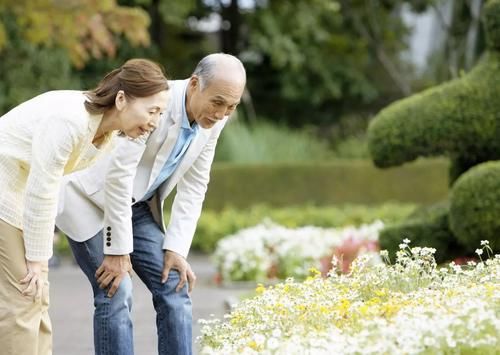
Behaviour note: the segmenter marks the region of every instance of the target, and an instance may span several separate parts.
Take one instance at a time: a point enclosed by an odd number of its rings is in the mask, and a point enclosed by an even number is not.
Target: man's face
[[[210,128],[220,120],[229,115],[235,110],[240,101],[244,88],[244,83],[235,81],[220,79],[213,79],[209,84],[201,90],[200,82],[197,76],[193,76],[190,80],[188,88],[187,111],[190,120],[194,120],[203,128]]]

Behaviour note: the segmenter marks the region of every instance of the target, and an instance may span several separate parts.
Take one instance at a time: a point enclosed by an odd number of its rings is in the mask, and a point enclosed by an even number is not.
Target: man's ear
[[[126,107],[127,103],[127,99],[123,90],[119,90],[116,95],[115,100],[115,105],[118,111],[121,111]]]
[[[198,76],[196,75],[192,75],[190,79],[189,85],[192,89],[196,89],[199,88],[200,84],[200,80]]]

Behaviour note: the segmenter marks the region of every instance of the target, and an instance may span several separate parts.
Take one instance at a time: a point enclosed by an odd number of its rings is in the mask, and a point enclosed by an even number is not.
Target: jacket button
[[[108,236],[107,241],[110,242],[111,240],[110,236],[109,238]]]
[[[108,226],[107,229],[107,231],[111,231],[111,226]]]
[[[106,234],[108,237],[111,236],[111,232],[107,232]]]
[[[108,242],[105,244],[109,247],[112,245],[110,244],[112,243]]]
[[[132,203],[135,203],[136,201],[136,200],[133,196],[132,198]]]

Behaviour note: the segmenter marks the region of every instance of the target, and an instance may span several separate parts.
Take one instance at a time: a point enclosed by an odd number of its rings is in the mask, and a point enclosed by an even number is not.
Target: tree
[[[9,44],[9,35],[6,31],[4,18],[12,16],[16,18],[16,23],[19,27],[22,39],[32,44],[48,47],[56,47],[65,49],[75,66],[81,67],[91,58],[101,58],[105,55],[112,57],[116,52],[115,36],[122,35],[134,46],[149,45],[149,36],[147,30],[149,23],[149,17],[144,11],[138,8],[133,8],[116,5],[115,0],[76,0],[68,1],[46,0],[4,0],[0,6],[0,48],[7,49]]]
[[[248,63],[250,74],[249,86],[258,105],[268,117],[277,116],[297,126],[307,123],[332,124],[342,115],[358,111],[374,111],[373,105],[378,107],[394,99],[408,94],[412,91],[411,80],[413,72],[411,66],[401,58],[401,53],[407,49],[407,37],[410,32],[402,20],[400,9],[405,1],[371,0],[336,1],[328,0],[299,0],[292,2],[271,0],[266,2],[258,2],[255,11],[247,14],[249,49],[241,53],[243,57],[257,58]],[[419,11],[428,4],[423,0],[419,2],[409,1]]]
[[[140,8],[120,6],[113,0],[75,0],[69,1],[47,0],[3,0],[0,4],[0,114],[27,99],[41,92],[53,89],[80,89],[82,84],[77,70],[93,59],[116,56],[117,48],[124,43],[134,46],[147,46],[150,40],[147,30],[149,18],[146,12]],[[94,83],[103,73],[89,78]]]

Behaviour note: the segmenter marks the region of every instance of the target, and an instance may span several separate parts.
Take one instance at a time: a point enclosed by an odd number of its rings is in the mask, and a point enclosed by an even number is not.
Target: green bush
[[[381,111],[369,125],[368,134],[369,151],[377,167],[396,166],[420,157],[439,156],[459,157],[472,163],[476,163],[488,160],[500,159],[500,93],[500,52],[489,52],[474,69],[463,77],[427,90],[396,102]]]
[[[256,225],[268,218],[281,225],[292,228],[309,225],[321,227],[339,227],[349,225],[358,225],[372,222],[379,219],[387,223],[393,223],[403,220],[415,209],[415,205],[405,204],[386,204],[372,207],[366,206],[354,205],[321,207],[313,206],[292,207],[275,209],[265,206],[254,206],[244,210],[240,210],[228,208],[221,211],[205,210],[201,215],[191,249],[212,253],[218,240],[242,229]],[[168,221],[169,217],[167,213],[165,217]]]
[[[431,204],[446,198],[448,191],[447,171],[448,163],[443,160],[425,160],[397,168],[383,171],[375,168],[370,161],[337,160],[329,162],[314,163],[242,165],[220,163],[214,164],[204,206],[207,209],[220,210],[227,207],[246,209],[255,204],[264,204],[276,207],[282,207],[309,204],[315,205],[364,204],[381,204],[388,201],[407,203]]]
[[[488,162],[476,166],[461,176],[454,185],[450,197],[450,227],[459,241],[470,250],[473,250],[480,245],[481,240],[488,239],[493,250],[500,250],[500,162]]]
[[[395,260],[395,253],[400,249],[399,246],[406,237],[411,241],[411,246],[431,247],[436,248],[436,252],[435,257],[438,262],[443,262],[457,256],[462,256],[466,254],[465,250],[457,244],[448,224],[449,207],[447,203],[442,203],[428,207],[419,209],[406,220],[403,222],[387,226],[380,234],[379,238],[381,249],[387,249],[391,256],[391,260]],[[479,247],[479,243],[474,246]]]

